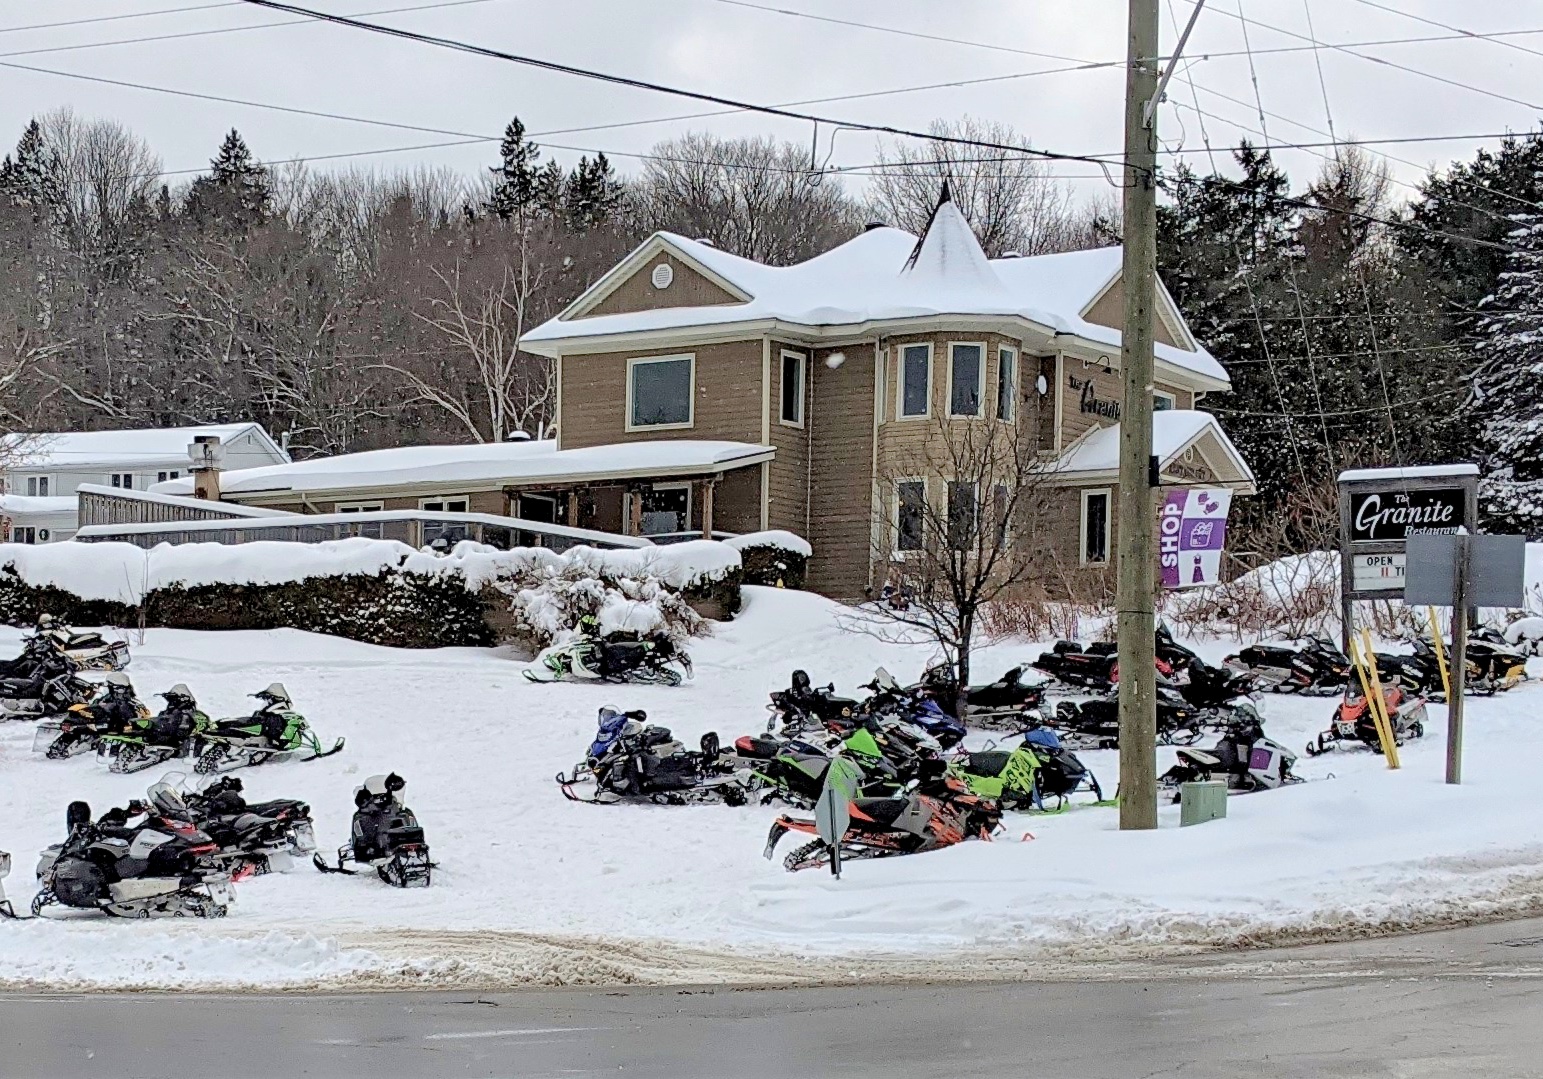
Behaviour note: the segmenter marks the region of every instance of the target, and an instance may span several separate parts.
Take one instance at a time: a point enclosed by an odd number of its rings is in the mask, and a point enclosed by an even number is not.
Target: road
[[[1543,1077],[1543,924],[1539,919],[1372,941],[1056,970],[1045,980],[1008,983],[759,989],[679,988],[351,995],[0,995],[0,1076],[33,1079],[303,1076],[380,1078],[630,1076],[666,1079],[797,1079],[815,1077],[1082,1079],[1289,1077],[1452,1077],[1471,1079]]]

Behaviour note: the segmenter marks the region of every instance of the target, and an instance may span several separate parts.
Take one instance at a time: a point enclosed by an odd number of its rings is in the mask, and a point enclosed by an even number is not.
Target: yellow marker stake
[[[1401,767],[1398,751],[1390,716],[1386,709],[1386,704],[1375,662],[1375,653],[1372,647],[1369,631],[1362,628],[1362,658],[1365,672],[1364,679],[1370,683],[1372,692],[1367,699],[1373,703],[1374,715],[1379,722],[1379,737],[1390,769],[1397,769]]]
[[[1438,659],[1438,664],[1442,677],[1445,696],[1450,706],[1451,696],[1451,686],[1443,639],[1437,621],[1436,609],[1432,605],[1428,610],[1433,642]]]

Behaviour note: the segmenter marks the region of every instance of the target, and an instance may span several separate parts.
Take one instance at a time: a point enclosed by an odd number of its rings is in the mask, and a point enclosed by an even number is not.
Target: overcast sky
[[[184,0],[0,0],[0,143],[10,146],[30,116],[61,106],[121,121],[147,138],[169,171],[203,168],[225,131],[236,125],[263,160],[305,157],[327,167],[446,165],[468,173],[495,160],[496,143],[428,148],[323,161],[324,157],[450,141],[458,136],[296,115],[16,69],[20,65],[492,138],[516,114],[549,145],[609,153],[624,173],[658,140],[696,128],[727,136],[770,133],[809,145],[811,125],[745,113],[667,120],[712,106],[291,18],[242,3]],[[755,0],[468,0],[427,9],[430,0],[310,0],[309,6],[341,14],[425,7],[372,17],[375,21],[572,64],[761,103],[782,103],[1011,75],[994,81],[806,106],[834,118],[923,129],[931,119],[965,114],[1012,123],[1039,148],[1082,154],[1111,154],[1121,147],[1122,74],[1115,68],[1035,73],[1124,57],[1124,0]],[[1269,137],[1276,142],[1325,141],[1330,117],[1340,138],[1384,139],[1526,131],[1543,113],[1543,0],[1376,0],[1405,14],[1379,10],[1364,0],[1210,0],[1186,52],[1211,142],[1223,147],[1259,128],[1239,12],[1247,14]],[[1312,50],[1305,49],[1309,15],[1318,40],[1335,44],[1455,36],[1412,15],[1471,32],[1533,31],[1496,40],[1453,40],[1358,47],[1355,51],[1475,87],[1470,90],[1332,49],[1320,53],[1328,109]],[[1380,145],[1401,181],[1415,180],[1429,163],[1469,157],[1485,140]],[[1169,148],[1203,149],[1201,124],[1188,84],[1175,77],[1159,130]],[[820,129],[818,156],[838,167],[873,161],[873,136]],[[977,43],[929,41],[791,15],[786,10]],[[1104,186],[1090,165],[1057,164],[1087,195]],[[1300,186],[1321,162],[1303,151],[1280,154]],[[1164,48],[1178,37],[1171,17],[1187,18],[1191,0],[1164,0]],[[129,44],[128,39],[234,28],[258,28]],[[148,12],[167,12],[71,26],[29,26]],[[633,124],[608,130],[567,131],[601,124]]]

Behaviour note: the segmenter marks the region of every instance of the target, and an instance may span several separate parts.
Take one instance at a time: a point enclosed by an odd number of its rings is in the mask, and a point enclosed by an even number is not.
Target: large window
[[[50,476],[28,476],[26,483],[26,494],[31,497],[48,497],[50,493]]]
[[[1109,560],[1110,520],[1110,492],[1106,490],[1082,492],[1081,525],[1081,563],[1089,565],[1106,564]]]
[[[164,471],[158,471],[157,476],[157,482],[159,483],[180,478],[181,474],[180,470],[168,470]]]
[[[802,427],[804,420],[804,389],[806,358],[803,354],[784,350],[781,354],[781,371],[780,422],[786,425]]]
[[[133,473],[112,473],[110,477],[111,486],[115,488],[128,489],[133,489]]]
[[[1010,421],[1014,419],[1017,387],[1017,354],[1015,349],[1003,348],[999,350],[997,389],[997,404],[996,415],[999,420]]]
[[[966,481],[951,481],[948,486],[948,529],[950,548],[957,551],[967,551],[974,546],[978,524],[978,502],[976,484]]]
[[[898,416],[902,418],[924,417],[928,415],[931,389],[931,344],[904,345],[900,351],[899,394]]]
[[[924,480],[898,482],[896,492],[896,551],[920,551],[923,546],[925,523],[926,488]]]
[[[628,361],[627,411],[627,430],[690,427],[693,421],[694,375],[694,356],[686,356],[634,359]]]
[[[981,404],[984,369],[984,346],[977,344],[956,344],[950,344],[950,414],[954,416],[980,416]]]

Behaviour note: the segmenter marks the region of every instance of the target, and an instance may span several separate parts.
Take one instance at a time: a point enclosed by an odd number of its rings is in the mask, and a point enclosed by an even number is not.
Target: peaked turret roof
[[[994,271],[968,222],[951,197],[949,186],[945,180],[939,199],[922,234],[901,273],[909,288],[924,288],[948,295],[971,295],[977,302],[983,295],[991,295],[1004,302],[1009,299],[1005,287]]]

